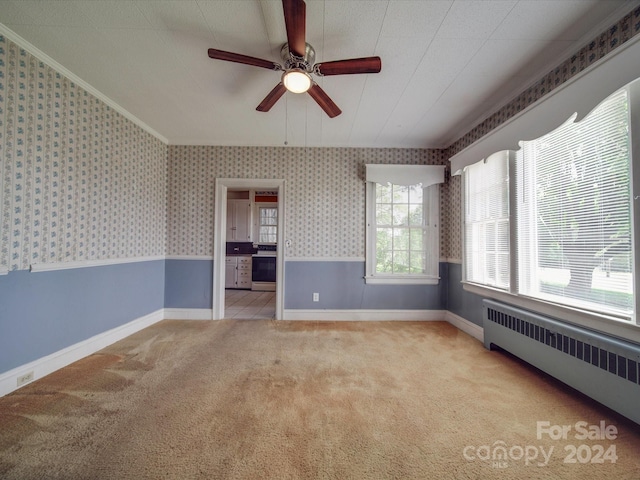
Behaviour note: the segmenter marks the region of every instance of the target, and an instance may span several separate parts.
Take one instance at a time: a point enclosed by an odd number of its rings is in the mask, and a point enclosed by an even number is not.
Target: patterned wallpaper
[[[583,47],[577,52],[538,81],[522,92],[515,98],[490,115],[486,119],[449,146],[445,155],[447,159],[451,157],[488,133],[574,76],[604,57],[636,35],[640,33],[640,6],[636,8]],[[443,242],[446,249],[442,257],[459,260],[462,258],[461,231],[461,213],[460,209],[461,199],[461,182],[459,177],[454,177],[447,185],[447,200],[448,209],[443,227],[446,232],[447,241]]]
[[[167,146],[96,98],[4,37],[0,35],[0,181],[0,270],[22,270],[39,263],[96,260],[163,255],[165,250],[166,214],[166,176]]]
[[[634,10],[552,71],[444,150],[277,148],[243,147],[167,146],[51,68],[0,35],[0,239],[0,270],[28,269],[30,264],[168,255],[212,255],[214,178],[283,178],[287,180],[286,237],[292,240],[291,257],[364,257],[364,163],[446,164],[446,160],[601,58],[640,32],[640,8]],[[453,177],[441,186],[441,258],[461,259],[460,220],[460,177]]]
[[[169,146],[169,174],[167,255],[212,255],[214,222],[214,178],[269,178],[286,180],[285,237],[293,242],[288,252],[288,257],[365,258],[365,197],[364,176],[366,163],[397,164],[445,164],[445,158],[442,150],[399,149],[261,147]]]

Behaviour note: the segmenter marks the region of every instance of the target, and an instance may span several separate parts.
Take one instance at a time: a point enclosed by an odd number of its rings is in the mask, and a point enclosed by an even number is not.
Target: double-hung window
[[[439,185],[444,179],[444,166],[390,165],[367,165],[367,190],[366,194],[367,214],[367,234],[366,279],[367,283],[390,283],[407,284],[412,283],[437,284],[439,279]]]
[[[634,290],[634,232],[638,229],[633,210],[634,191],[631,136],[632,124],[633,95],[634,89],[629,86],[611,95],[581,121],[575,123],[575,116],[555,130],[535,140],[521,142],[521,149],[516,152],[501,152],[464,169],[464,281],[469,284],[500,289],[512,295],[624,320],[633,320],[636,302]]]
[[[582,121],[575,123],[573,119],[554,131],[536,140],[525,142],[517,157],[517,201],[516,210],[518,229],[518,291],[524,295],[590,310],[631,317],[633,304],[631,230],[631,168],[628,91],[624,89],[612,95]]]
[[[277,216],[278,210],[277,206],[264,206],[258,205],[258,243],[277,243]]]
[[[465,276],[468,281],[508,290],[510,285],[510,230],[509,207],[509,166],[512,156],[508,150],[489,156],[486,160],[470,166],[465,170],[464,193],[464,218]]]

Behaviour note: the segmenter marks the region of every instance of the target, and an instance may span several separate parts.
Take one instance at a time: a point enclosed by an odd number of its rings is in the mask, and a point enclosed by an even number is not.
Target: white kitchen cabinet
[[[252,220],[250,199],[227,199],[227,227],[226,238],[228,242],[252,242]]]
[[[226,256],[225,273],[225,288],[240,289],[251,289],[252,283],[252,257],[248,256]]]
[[[237,278],[236,276],[237,264],[235,257],[226,257],[225,272],[225,288],[236,288]]]

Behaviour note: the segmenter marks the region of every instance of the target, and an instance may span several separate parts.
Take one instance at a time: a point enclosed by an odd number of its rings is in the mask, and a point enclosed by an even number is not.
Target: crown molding
[[[169,144],[169,140],[102,93],[96,89],[45,53],[1,23],[0,24],[0,34],[23,49],[79,86],[111,108],[122,115],[133,123],[163,142],[165,145]]]

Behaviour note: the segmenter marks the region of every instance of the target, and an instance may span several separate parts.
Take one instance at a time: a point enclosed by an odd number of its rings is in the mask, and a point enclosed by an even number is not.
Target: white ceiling
[[[316,49],[316,62],[377,55],[383,59],[381,74],[333,76],[315,79],[344,112],[331,120],[308,95],[287,93],[267,114],[254,109],[279,80],[279,72],[207,58],[207,48],[215,48],[280,62],[279,50],[286,40],[281,0],[0,0],[0,22],[173,144],[282,146],[286,140],[289,145],[336,147],[398,147],[437,148],[447,146],[639,4],[637,0],[307,0],[307,41]]]

